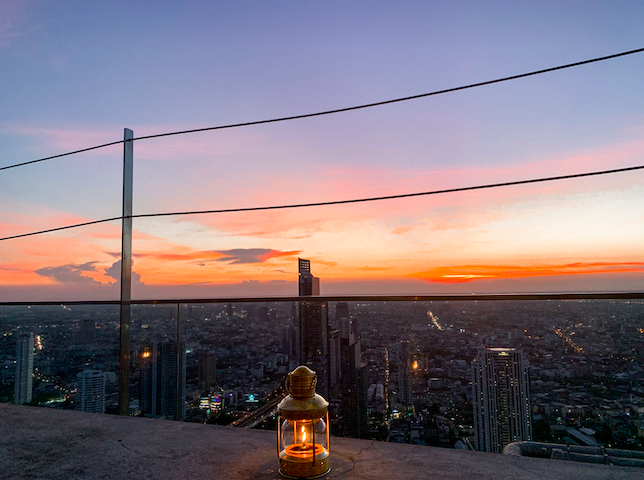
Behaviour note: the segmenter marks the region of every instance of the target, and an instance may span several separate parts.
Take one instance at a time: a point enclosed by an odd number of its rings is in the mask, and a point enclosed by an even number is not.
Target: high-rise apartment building
[[[330,390],[333,391],[338,384],[339,386],[341,375],[341,333],[339,329],[329,328],[329,380]]]
[[[198,372],[199,376],[199,385],[203,391],[208,392],[216,386],[216,355],[210,352],[205,352],[199,356]]]
[[[341,434],[345,436],[358,437],[363,433],[366,420],[365,399],[366,393],[363,388],[361,349],[360,342],[356,340],[354,334],[352,333],[345,337],[340,338],[341,352],[341,377],[340,381],[341,387],[341,396],[340,413],[341,417],[339,423]]]
[[[317,392],[325,398],[329,398],[330,377],[329,372],[329,331],[328,308],[327,302],[317,301],[301,301],[299,305],[299,355],[300,363],[307,366],[317,373]],[[299,267],[299,296],[311,296],[320,294],[319,279],[311,274],[310,260],[298,259]]]
[[[413,404],[412,377],[412,354],[409,340],[403,340],[390,345],[388,351],[389,361],[395,365],[390,372],[391,376],[390,379],[396,383],[395,396],[391,399],[399,403],[398,407],[407,407],[411,408]]]
[[[160,367],[159,371],[160,377],[160,415],[166,418],[174,420],[185,420],[186,406],[185,407],[186,387],[186,351],[184,341],[179,346],[179,352],[177,352],[177,343],[172,340],[167,340],[160,343]]]
[[[98,370],[85,370],[77,375],[77,387],[76,408],[81,411],[95,413],[105,413],[105,372]]]
[[[497,453],[501,453],[504,447],[510,443],[520,441],[528,441],[532,439],[532,427],[530,407],[528,370],[525,356],[521,350],[509,348],[481,348],[472,366],[473,402],[476,450]]]
[[[158,389],[158,351],[156,342],[144,342],[140,345],[137,357],[140,382],[140,390],[139,407],[142,413],[153,417],[157,417]]]
[[[338,321],[343,318],[349,318],[349,310],[348,303],[346,302],[337,302],[336,305],[336,321]]]
[[[349,334],[353,333],[357,339],[358,333],[353,322],[354,320],[349,313],[349,307],[347,302],[336,302],[336,322],[335,327],[339,329],[341,333],[342,338],[348,338]]]
[[[32,332],[28,334],[22,334],[18,337],[16,353],[16,362],[14,390],[14,403],[19,405],[31,402],[32,398],[33,374],[34,350],[34,336]]]
[[[166,340],[161,342],[143,342],[139,348],[140,397],[139,404],[142,413],[154,417],[161,417],[174,420],[179,419],[184,420],[186,409],[185,405],[186,387],[186,351],[184,341],[180,344],[178,353],[176,341]]]
[[[398,384],[399,382],[399,399],[402,405],[409,406],[413,405],[412,376],[412,358],[410,345],[410,341],[401,341],[399,345]]]

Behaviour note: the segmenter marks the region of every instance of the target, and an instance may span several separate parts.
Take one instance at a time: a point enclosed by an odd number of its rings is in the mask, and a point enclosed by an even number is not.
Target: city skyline
[[[638,22],[644,7],[629,2],[562,6],[556,2],[533,5],[499,4],[495,11],[472,2],[456,6],[411,2],[404,6],[260,4],[225,6],[197,2],[188,9],[166,2],[131,6],[55,5],[8,1],[0,9],[0,55],[3,77],[0,131],[1,166],[121,139],[125,126],[136,136],[313,112],[448,88],[639,48],[643,41]],[[644,227],[641,210],[642,172],[393,201],[273,212],[254,212],[134,220],[134,298],[290,295],[296,286],[296,257],[310,258],[324,282],[321,294],[601,291],[640,291],[644,268],[640,245]],[[592,65],[436,97],[315,119],[134,142],[134,213],[245,207],[338,200],[425,191],[633,166],[642,162],[644,121],[639,83],[644,69],[641,53]],[[0,172],[0,237],[120,215],[122,145]],[[0,242],[0,300],[118,299],[120,223],[112,223]]]
[[[489,436],[517,441],[522,437],[519,426],[526,419],[533,432],[532,441],[642,450],[641,412],[644,408],[641,357],[644,334],[641,300],[527,301],[373,301],[330,302],[329,331],[338,348],[329,348],[333,388],[329,400],[335,413],[331,418],[331,431],[340,436],[358,436],[392,442],[450,448],[477,448],[476,425],[499,425],[501,432]],[[284,328],[298,324],[297,302],[290,300],[259,304],[243,302],[183,305],[181,309],[181,332],[177,332],[174,306],[144,305],[136,309],[132,325],[134,366],[130,373],[130,414],[171,418],[176,405],[174,378],[179,378],[188,422],[224,424],[251,421],[243,427],[271,428],[270,410],[281,394],[285,375],[301,362],[285,342]],[[106,413],[116,413],[118,394],[118,309],[107,305],[36,306],[5,306],[0,348],[0,402],[15,401],[17,342],[22,332],[33,332],[33,406],[80,410],[89,390],[83,388],[79,373],[99,372]],[[216,388],[207,387],[202,376],[204,355],[217,357]],[[185,369],[176,367],[175,334],[181,337]],[[481,362],[482,354],[496,356]],[[475,406],[481,394],[485,404]]]

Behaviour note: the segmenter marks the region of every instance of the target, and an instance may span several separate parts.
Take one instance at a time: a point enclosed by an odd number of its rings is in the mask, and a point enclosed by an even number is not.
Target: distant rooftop
[[[275,432],[243,429],[141,418],[94,414],[72,411],[0,404],[0,476],[7,479],[38,478],[51,480],[98,479],[110,478],[146,480],[195,478],[200,479],[261,480],[279,479]],[[640,478],[644,476],[640,469],[535,458],[512,456],[342,438],[331,438],[332,470],[327,479],[432,479],[451,480],[474,479],[479,480],[504,478],[520,480],[582,479],[589,480],[609,479],[614,480]]]

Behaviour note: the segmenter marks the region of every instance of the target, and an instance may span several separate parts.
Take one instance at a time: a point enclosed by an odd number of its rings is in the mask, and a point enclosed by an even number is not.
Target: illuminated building
[[[145,342],[140,345],[138,355],[140,379],[140,409],[143,414],[155,417],[161,417],[171,419],[185,419],[186,373],[186,360],[185,343],[181,343],[178,354],[175,340],[166,340],[162,342]]]
[[[491,348],[487,349],[479,349],[476,359],[472,364],[474,421],[477,450],[496,453],[501,453],[504,447],[510,443],[521,441],[530,441],[532,437],[527,363],[522,351],[510,348]]]
[[[143,414],[147,414],[153,417],[157,415],[157,400],[158,390],[157,381],[158,377],[157,372],[157,356],[158,358],[157,345],[155,342],[145,342],[140,345],[138,355],[140,382],[140,394],[139,403],[140,409]]]
[[[105,372],[98,370],[85,370],[76,376],[77,380],[77,387],[76,408],[81,411],[95,413],[105,413]]]
[[[396,380],[398,385],[397,396],[399,403],[404,406],[413,406],[412,377],[412,364],[410,348],[410,341],[402,341],[395,344],[391,345],[390,351],[392,359],[398,368]]]
[[[224,400],[223,394],[221,393],[211,393],[210,395],[201,397],[200,402],[200,408],[207,411],[207,413],[219,413],[223,410]]]
[[[299,354],[300,364],[307,366],[317,374],[317,391],[325,398],[329,397],[330,378],[329,371],[329,338],[328,303],[320,301],[301,301],[299,305]],[[298,259],[299,265],[299,296],[311,296],[320,294],[319,279],[311,274],[310,260]]]
[[[34,352],[34,336],[32,332],[28,334],[21,334],[17,339],[16,362],[14,390],[14,403],[18,405],[28,403],[32,401],[33,372]]]
[[[403,405],[411,406],[413,403],[412,380],[412,362],[409,341],[401,341],[401,368],[399,368],[400,382],[400,398]]]

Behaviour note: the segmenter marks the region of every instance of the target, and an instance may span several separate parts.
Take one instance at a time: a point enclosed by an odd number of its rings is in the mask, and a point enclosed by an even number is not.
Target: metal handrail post
[[[121,270],[120,315],[119,364],[119,394],[118,411],[119,415],[129,415],[129,406],[130,400],[129,387],[130,365],[130,335],[131,313],[131,279],[132,257],[132,210],[133,188],[133,131],[126,128],[124,132],[123,179],[122,229]]]
[[[181,304],[177,303],[177,317],[176,321],[177,325],[176,336],[176,408],[176,421],[182,420],[181,415],[181,404],[184,400],[181,396],[183,379],[182,378],[182,361],[183,353],[181,346],[181,331],[180,312]]]

